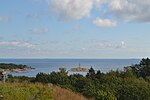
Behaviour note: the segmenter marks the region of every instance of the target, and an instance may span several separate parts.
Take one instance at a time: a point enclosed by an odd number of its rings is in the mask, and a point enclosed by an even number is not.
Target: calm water
[[[36,69],[28,71],[27,71],[23,73],[11,73],[12,75],[19,76],[35,76],[36,74],[40,72],[49,73],[53,71],[57,71],[60,69],[58,68],[65,67],[68,71],[71,68],[78,67],[80,62],[81,66],[81,67],[90,68],[91,66],[95,69],[97,70],[101,70],[103,72],[107,72],[111,70],[115,70],[119,69],[122,70],[124,66],[128,66],[128,65],[140,63],[138,62],[141,60],[137,59],[0,59],[0,63],[8,63],[23,64],[34,67]],[[86,75],[85,74],[87,73],[80,72],[80,74]],[[69,72],[69,74],[71,74],[74,72]]]

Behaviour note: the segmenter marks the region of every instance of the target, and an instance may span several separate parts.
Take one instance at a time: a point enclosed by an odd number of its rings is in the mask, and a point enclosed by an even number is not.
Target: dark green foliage
[[[37,74],[35,80],[39,82],[48,83],[50,83],[62,85],[70,84],[69,77],[68,79],[69,75],[68,77],[66,70],[63,68],[61,68],[59,72],[52,72],[51,74],[39,73]]]
[[[8,74],[7,77],[7,81],[12,82],[35,82],[35,77],[31,77],[23,76],[13,76],[10,74]]]
[[[143,59],[140,61],[140,64],[136,64],[125,68],[128,69],[132,70],[132,71],[137,77],[141,77],[145,78],[146,76],[150,76],[150,59],[149,58]]]
[[[88,79],[84,85],[83,84],[84,87],[82,91],[82,94],[88,97],[93,97],[96,93],[96,88],[97,88],[95,84],[94,85],[94,81],[89,80]]]
[[[95,70],[91,67],[89,70],[89,71],[86,76],[87,77],[93,79],[95,78]]]
[[[36,75],[36,79],[35,80],[39,82],[46,83],[48,83],[48,78],[49,80],[48,75],[48,74],[43,73],[39,73]]]
[[[11,63],[8,64],[4,63],[0,63],[0,69],[19,69],[30,68],[32,68],[26,65],[19,64],[19,65]]]

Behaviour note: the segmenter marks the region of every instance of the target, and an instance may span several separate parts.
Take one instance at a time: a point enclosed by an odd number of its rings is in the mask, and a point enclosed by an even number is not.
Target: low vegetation
[[[3,97],[3,100],[53,100],[54,96],[53,98],[53,90],[51,88],[47,88],[47,87],[41,84],[35,84],[19,83],[4,83],[6,84],[1,83],[0,86],[0,93]]]
[[[147,59],[142,59],[139,64],[137,64],[125,67],[123,71],[115,70],[117,71],[111,71],[107,73],[102,73],[99,69],[96,73],[92,67],[89,70],[89,71],[86,76],[85,76],[78,74],[68,75],[68,73],[65,68],[61,68],[59,72],[53,72],[49,74],[42,73],[38,73],[35,78],[21,77],[12,77],[11,75],[8,77],[9,81],[13,82],[17,80],[21,82],[26,81],[34,83],[39,82],[45,84],[52,84],[58,86],[59,86],[59,88],[55,88],[55,90],[51,89],[52,90],[44,90],[46,91],[50,91],[48,92],[52,94],[49,96],[53,99],[58,100],[84,100],[85,98],[79,95],[80,94],[72,96],[69,93],[68,95],[69,91],[72,91],[76,93],[79,93],[83,95],[87,98],[92,98],[95,100],[150,100],[150,58],[145,58]],[[61,87],[67,89],[64,95],[62,94],[64,90],[61,91]],[[33,93],[36,94],[37,92]]]
[[[4,96],[3,97],[3,100],[87,100],[86,98],[78,94],[65,89],[61,88],[57,86],[54,86],[50,84],[48,84],[34,83],[36,84],[23,82],[21,83],[12,83],[8,82],[10,83],[0,83],[0,95]]]

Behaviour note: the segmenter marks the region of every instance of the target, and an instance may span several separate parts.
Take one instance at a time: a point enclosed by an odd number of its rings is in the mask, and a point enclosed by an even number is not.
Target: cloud
[[[15,41],[1,41],[0,44],[0,46],[4,46],[13,47],[20,47],[27,48],[31,48],[35,47],[35,45],[31,43],[27,42]]]
[[[60,18],[67,20],[72,19],[79,19],[91,16],[93,16],[92,10],[97,7],[101,8],[101,10],[97,10],[96,12],[102,14],[103,14],[103,10],[105,12],[114,18],[118,20],[119,20],[127,22],[150,22],[150,1],[148,0],[143,0],[145,1],[139,0],[46,0],[50,5],[50,9],[53,9],[54,12],[58,14]],[[107,26],[106,24],[102,24],[106,22],[102,22],[107,20],[102,20],[101,24],[97,26]],[[101,15],[105,17],[108,15]],[[110,21],[108,21],[108,23],[113,23]],[[97,16],[95,17],[99,17],[101,16]],[[115,22],[113,25],[115,26]],[[109,18],[108,20],[110,20]],[[112,26],[111,24],[110,26]]]
[[[58,14],[60,18],[67,20],[70,19],[80,19],[85,17],[89,17],[93,6],[93,1],[96,1],[94,0],[48,0],[49,4],[51,4],[53,8],[53,11]]]
[[[109,12],[111,12],[111,14],[112,14],[117,18],[124,20],[128,22],[136,21],[137,22],[150,22],[150,1],[148,0],[143,0],[145,1],[139,0],[108,0],[107,3],[108,1],[109,8]]]
[[[128,47],[127,46],[125,42],[124,41],[118,42],[117,43],[104,40],[102,41],[93,40],[91,41],[87,41],[85,42],[89,44],[87,45],[83,45],[85,46],[80,48],[80,50],[84,51],[95,50],[118,50],[116,49],[121,50],[123,49]]]
[[[90,47],[91,48],[95,48],[96,50],[105,49],[122,49],[127,48],[127,46],[125,42],[123,41],[122,41],[119,43],[115,43],[107,41],[103,41],[99,42],[93,43],[95,44]]]
[[[98,48],[102,48],[100,49],[105,48],[112,48],[114,46],[112,44],[107,41],[103,41],[97,44]]]
[[[10,17],[8,16],[0,16],[0,22],[3,21],[9,21],[10,19]]]
[[[120,44],[115,47],[118,49],[122,49],[127,47],[124,41],[123,42],[122,40]]]
[[[94,6],[96,5],[97,8],[99,8],[107,1],[105,0],[93,0],[93,1],[95,5]]]
[[[49,32],[49,29],[47,27],[42,29],[38,28],[33,28],[29,31],[31,31],[31,33],[36,34],[43,34]]]
[[[87,49],[83,47],[82,46],[81,50],[84,51]]]
[[[102,19],[97,17],[94,21],[93,19],[93,24],[98,27],[116,27],[117,26],[117,22],[113,20],[107,19]]]

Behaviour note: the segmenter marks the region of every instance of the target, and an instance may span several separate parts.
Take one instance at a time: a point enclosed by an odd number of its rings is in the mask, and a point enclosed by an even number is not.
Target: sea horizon
[[[32,58],[28,57],[1,57],[0,59],[107,59],[105,60],[110,59],[140,59],[147,58],[149,57],[144,57],[140,58],[136,57],[138,58],[110,58],[112,57],[108,58],[96,58],[92,57],[94,58],[90,57],[92,58],[86,57],[82,57],[84,58],[78,57],[36,57],[38,58],[34,57],[33,58],[31,57]]]

